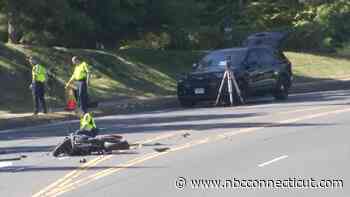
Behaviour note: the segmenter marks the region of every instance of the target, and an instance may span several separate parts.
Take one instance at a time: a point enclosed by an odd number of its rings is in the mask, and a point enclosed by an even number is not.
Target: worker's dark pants
[[[34,106],[34,113],[38,113],[40,111],[40,107],[42,108],[44,113],[47,113],[47,109],[45,99],[44,97],[45,93],[45,87],[44,83],[40,82],[34,82],[32,85],[32,90]]]
[[[98,129],[97,128],[90,130],[91,131],[85,130],[80,129],[75,132],[76,135],[81,135],[91,137],[96,137],[98,134]]]
[[[80,81],[76,81],[77,93],[77,98],[81,112],[86,113],[88,112],[88,98],[87,85],[86,80],[82,80]]]

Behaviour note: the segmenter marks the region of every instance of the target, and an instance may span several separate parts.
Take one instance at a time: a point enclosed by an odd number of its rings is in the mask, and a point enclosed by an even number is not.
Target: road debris
[[[189,137],[191,134],[187,132],[188,133],[184,133],[182,136],[185,138]]]
[[[22,159],[24,157],[20,156],[16,156],[18,157],[3,158],[0,158],[0,162],[13,161],[18,161]]]
[[[28,169],[27,167],[17,167],[19,168],[14,168],[12,171],[12,173],[22,172]]]
[[[155,151],[160,152],[165,152],[171,149],[167,147],[164,148],[154,148]]]

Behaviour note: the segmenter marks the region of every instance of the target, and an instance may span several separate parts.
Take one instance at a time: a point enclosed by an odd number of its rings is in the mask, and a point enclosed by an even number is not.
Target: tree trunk
[[[239,0],[239,8],[242,9],[244,5],[244,1],[243,0]]]
[[[18,29],[15,17],[15,14],[12,12],[11,11],[8,15],[8,41],[9,43],[18,44],[20,40],[19,30]]]

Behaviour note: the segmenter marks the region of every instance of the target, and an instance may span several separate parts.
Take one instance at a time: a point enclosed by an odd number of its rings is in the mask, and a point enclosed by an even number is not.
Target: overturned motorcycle
[[[131,145],[125,140],[123,140],[123,137],[118,135],[99,135],[95,137],[90,137],[82,135],[78,135],[72,132],[69,136],[65,137],[64,141],[58,144],[53,151],[52,154],[54,157],[65,156],[73,156],[90,155],[95,153],[100,154],[110,153],[114,150],[129,150]]]

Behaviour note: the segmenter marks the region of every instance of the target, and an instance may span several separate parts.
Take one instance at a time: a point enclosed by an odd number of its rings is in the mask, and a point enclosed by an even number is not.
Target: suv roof
[[[228,52],[241,51],[248,50],[248,48],[246,47],[234,47],[236,48],[231,48],[221,49],[210,51],[211,52]]]
[[[286,32],[261,32],[253,34],[252,34],[249,36],[247,38],[243,43],[243,47],[247,47],[268,46],[274,48],[280,48],[283,41],[287,36],[289,34]]]
[[[209,50],[207,54],[215,52],[216,53],[221,53],[239,51],[243,51],[243,50],[247,51],[251,49],[257,49],[262,48],[266,49],[266,48],[271,50],[280,49],[282,43],[288,35],[288,33],[286,32],[258,32],[260,33],[255,33],[248,36],[241,47],[228,48],[224,49],[219,49],[210,51]]]
[[[267,45],[260,45],[260,46],[244,47],[239,47],[231,48],[221,49],[210,51],[208,52],[210,53],[214,53],[212,52],[219,53],[231,52],[240,51],[249,51],[253,49],[267,49],[272,50],[276,49],[272,47]]]

